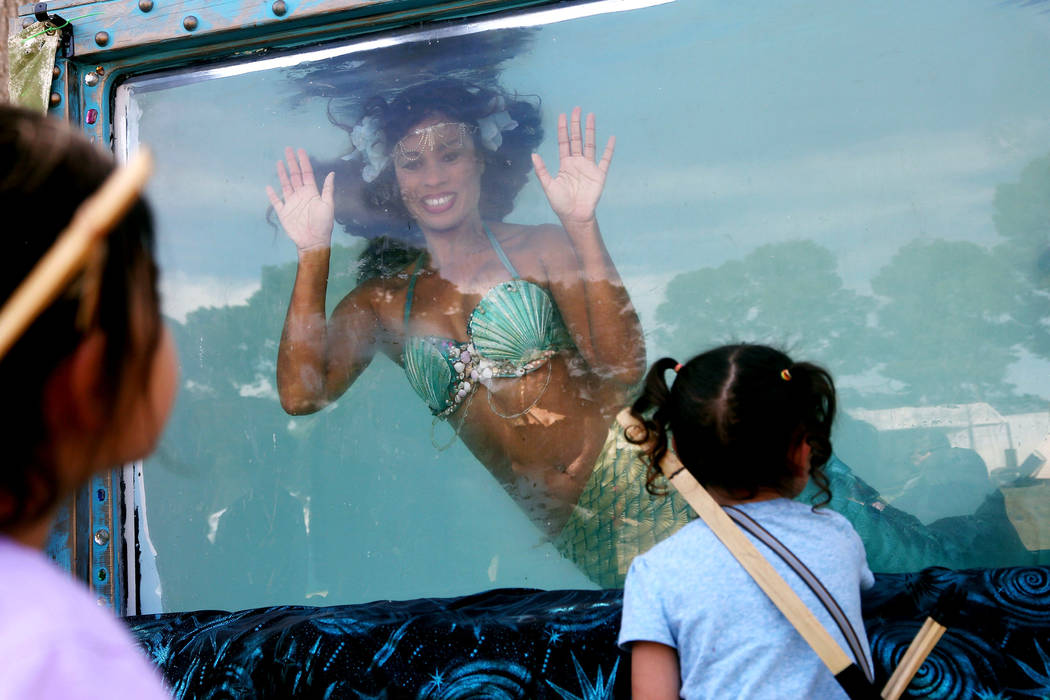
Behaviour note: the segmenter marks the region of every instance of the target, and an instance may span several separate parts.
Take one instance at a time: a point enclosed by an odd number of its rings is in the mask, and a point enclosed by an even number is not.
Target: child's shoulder
[[[684,561],[710,561],[709,554],[713,545],[721,546],[717,538],[707,525],[699,517],[689,522],[667,538],[657,543],[647,551],[635,558],[636,562],[643,561],[645,566],[660,569],[668,567],[680,567]],[[695,556],[703,553],[706,556]]]
[[[130,636],[108,609],[100,606],[86,588],[52,563],[41,553],[0,536],[0,570],[6,573],[0,583],[0,697],[18,697],[26,689],[55,691],[59,695],[79,680],[87,684],[88,691],[96,687],[102,694],[106,683],[118,681],[143,692],[140,698],[163,697],[154,691],[164,691],[158,675],[141,656]],[[14,659],[18,660],[15,666],[9,664]]]
[[[38,641],[50,644],[75,635],[79,629],[106,629],[111,617],[105,609],[98,606],[86,589],[68,574],[57,567],[40,552],[0,536],[0,569],[6,572],[0,583],[0,620],[5,636],[21,637],[30,636]]]
[[[797,519],[810,522],[817,526],[844,528],[852,530],[852,526],[846,517],[826,506],[817,506],[807,501],[784,498],[776,499],[755,504],[759,510],[765,510],[778,516]]]

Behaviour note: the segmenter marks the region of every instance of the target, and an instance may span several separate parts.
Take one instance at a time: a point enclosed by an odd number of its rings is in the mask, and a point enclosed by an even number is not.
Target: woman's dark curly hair
[[[0,469],[0,530],[37,519],[52,506],[59,495],[58,467],[53,462],[43,389],[57,368],[74,353],[89,332],[100,331],[105,339],[98,414],[110,416],[122,396],[120,388],[147,377],[161,330],[151,215],[141,198],[108,237],[95,317],[88,328],[77,328],[79,301],[76,284],[43,311],[0,361],[0,382],[10,403],[0,426],[0,437],[5,453]],[[8,299],[69,223],[77,207],[97,189],[114,168],[111,158],[59,121],[6,105],[0,105],[0,209],[12,217],[21,211],[23,224],[10,217],[0,263],[0,299]]]
[[[644,426],[644,430],[629,431],[628,439],[637,444],[644,444],[649,462],[647,487],[651,493],[666,492],[658,465],[668,449],[668,435],[673,434],[676,452],[684,466],[701,484],[719,487],[735,497],[751,498],[762,488],[770,488],[785,493],[793,472],[791,454],[804,440],[811,448],[811,478],[823,494],[817,506],[830,502],[829,484],[823,469],[832,453],[830,434],[837,406],[833,379],[825,369],[807,362],[794,363],[785,353],[763,345],[739,344],[715,348],[693,358],[679,368],[670,388],[664,378],[667,371],[679,366],[673,358],[658,359],[647,374],[642,395],[631,407],[631,412]]]
[[[518,124],[514,129],[502,132],[502,143],[497,151],[490,151],[480,143],[476,130],[473,135],[476,151],[485,165],[481,180],[480,214],[486,220],[502,221],[513,209],[515,198],[527,182],[532,167],[531,155],[543,139],[538,99],[511,95],[496,87],[482,87],[451,78],[442,78],[403,89],[391,101],[377,95],[365,103],[363,117],[376,117],[389,150],[416,125],[433,115],[441,115],[451,121],[473,125],[491,113],[494,102],[502,99],[510,116]],[[374,181],[365,185],[365,200],[370,208],[403,223],[404,233],[390,237],[382,236],[373,239],[361,256],[361,279],[394,271],[418,254],[422,246],[422,238],[411,224],[411,218],[403,203],[391,160]],[[336,124],[349,132],[356,124]]]

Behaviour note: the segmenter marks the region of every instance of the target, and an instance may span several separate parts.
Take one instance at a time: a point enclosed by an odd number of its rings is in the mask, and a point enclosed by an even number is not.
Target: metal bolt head
[[[57,65],[55,65],[52,70],[52,73],[53,79],[58,79],[61,75],[61,68]]]
[[[110,39],[108,32],[100,31],[95,34],[95,41],[98,46],[103,47],[109,43]]]
[[[98,74],[93,72],[85,74],[84,80],[85,84],[89,87],[93,87],[98,85],[100,79]]]
[[[198,26],[198,20],[194,15],[189,15],[184,18],[183,23],[184,28],[188,31],[194,31]]]
[[[280,17],[285,15],[287,11],[287,6],[284,0],[276,0],[272,5],[272,11],[276,16]]]
[[[94,536],[94,540],[95,544],[101,547],[107,545],[109,541],[110,536],[108,530],[100,528],[95,531]]]
[[[148,13],[153,9],[154,5],[153,0],[139,0],[138,5],[141,12]]]
[[[60,93],[56,92],[52,92],[49,99],[51,107],[57,107],[61,102],[62,97]]]

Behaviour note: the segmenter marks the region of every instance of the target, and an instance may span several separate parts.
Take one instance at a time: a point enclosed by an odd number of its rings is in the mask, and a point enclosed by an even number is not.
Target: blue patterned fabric
[[[162,669],[177,698],[397,698],[444,699],[475,697],[512,700],[629,698],[629,656],[616,647],[622,591],[545,591],[502,589],[465,597],[326,607],[286,606],[236,612],[203,611],[134,617],[126,620],[146,651]],[[957,571],[935,568],[912,574],[881,574],[864,599],[866,625],[880,688],[943,591],[954,583],[966,592],[966,601],[956,625],[948,631],[909,687],[906,698],[1050,698],[1050,567]]]

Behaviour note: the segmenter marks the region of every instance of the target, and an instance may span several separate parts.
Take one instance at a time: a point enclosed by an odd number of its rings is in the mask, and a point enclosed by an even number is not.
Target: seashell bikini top
[[[426,402],[435,416],[448,417],[476,391],[480,381],[496,377],[520,377],[541,367],[558,351],[574,345],[556,307],[545,289],[534,283],[522,279],[496,239],[486,225],[485,232],[494,250],[512,278],[491,288],[473,310],[467,324],[467,343],[436,336],[406,336],[402,359],[403,368],[412,387]],[[404,313],[405,328],[408,329],[415,284],[423,261],[422,255],[417,260],[409,282]]]

